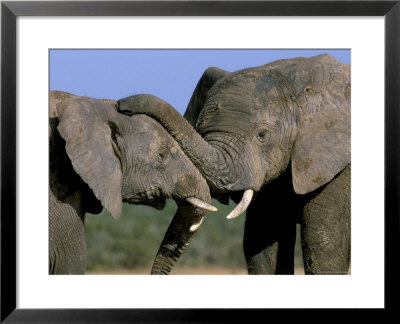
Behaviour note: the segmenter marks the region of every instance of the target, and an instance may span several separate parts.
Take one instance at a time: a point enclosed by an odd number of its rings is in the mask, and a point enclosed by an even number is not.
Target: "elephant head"
[[[208,185],[202,175],[188,158],[174,139],[156,120],[145,115],[137,115],[132,118],[118,113],[115,107],[116,102],[111,100],[102,100],[76,96],[63,92],[55,91],[50,94],[51,116],[55,124],[50,130],[60,134],[65,146],[65,150],[75,172],[91,190],[94,202],[99,203],[109,211],[114,218],[121,216],[122,202],[134,204],[147,204],[162,210],[167,198],[175,199],[179,208],[169,230],[180,235],[168,239],[168,257],[156,257],[155,269],[158,264],[173,263],[176,259],[173,253],[181,253],[202,221],[206,210],[217,210],[209,204],[211,199]],[[163,256],[167,253],[164,249]]]
[[[210,68],[206,70],[197,85],[183,118],[167,104],[151,96],[133,96],[118,101],[118,111],[128,115],[144,113],[157,119],[177,141],[187,155],[207,180],[214,194],[244,192],[242,200],[227,218],[233,218],[242,213],[250,203],[253,193],[269,183],[291,166],[294,191],[299,194],[306,194],[327,183],[350,163],[350,66],[341,63],[327,54],[311,58],[300,58],[276,61],[259,67],[250,68],[230,73],[217,68]]]

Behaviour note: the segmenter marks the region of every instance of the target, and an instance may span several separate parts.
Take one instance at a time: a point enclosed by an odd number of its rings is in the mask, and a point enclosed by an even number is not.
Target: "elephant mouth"
[[[165,198],[160,198],[154,199],[148,200],[150,199],[136,198],[130,198],[132,199],[127,199],[123,201],[134,205],[146,205],[154,208],[158,210],[160,210],[164,209],[166,202]]]
[[[148,200],[150,199],[136,198],[125,199],[122,201],[135,205],[145,205],[150,206],[158,210],[163,210],[166,204],[166,199],[167,198],[163,197],[161,198],[154,199]],[[191,205],[195,207],[209,211],[217,211],[217,208],[207,203],[202,200],[192,196],[193,197],[181,198],[173,197],[174,200],[180,200],[178,201],[184,200]]]
[[[155,200],[152,200],[144,201],[137,203],[133,203],[136,204],[140,204],[149,206],[155,208],[155,209],[160,210],[164,209],[166,203],[165,199],[159,199]]]
[[[131,193],[127,195],[126,193],[124,196],[123,201],[134,205],[145,205],[153,207],[157,209],[158,210],[162,210],[165,206],[166,202],[166,198],[169,198],[163,195],[161,190],[157,188],[153,188],[152,190],[148,190],[137,192],[131,192]]]
[[[150,206],[158,210],[164,209],[166,202],[167,197],[161,196],[149,198],[149,196],[143,197],[143,195],[138,196],[133,196],[129,198],[124,198],[123,201],[124,202],[135,205],[145,205]],[[170,197],[176,201],[181,201],[183,200],[190,205],[209,211],[217,211],[217,208],[211,205],[204,201],[193,196],[184,198],[178,197]]]

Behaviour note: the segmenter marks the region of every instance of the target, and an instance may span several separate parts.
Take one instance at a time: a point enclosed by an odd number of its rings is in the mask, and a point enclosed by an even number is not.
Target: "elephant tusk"
[[[193,224],[190,228],[190,232],[193,232],[197,230],[200,226],[204,219],[204,217],[202,217],[200,221],[197,223]]]
[[[205,210],[212,211],[217,211],[217,208],[197,198],[193,197],[189,197],[185,199],[191,204],[197,207],[201,208]]]
[[[237,217],[246,210],[250,203],[252,199],[254,192],[252,189],[249,189],[245,191],[242,198],[240,202],[236,207],[226,218],[228,219],[232,219]]]

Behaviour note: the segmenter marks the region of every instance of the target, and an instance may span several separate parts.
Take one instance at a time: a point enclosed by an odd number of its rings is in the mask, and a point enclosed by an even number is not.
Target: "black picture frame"
[[[18,16],[384,16],[385,20],[385,306],[384,310],[376,310],[379,316],[396,310],[398,304],[399,272],[396,264],[399,258],[399,234],[400,230],[399,209],[399,165],[400,77],[400,0],[394,1],[126,1],[122,2],[102,1],[1,1],[1,8],[1,318],[1,322],[10,323],[151,323],[200,323],[241,322],[241,315],[250,320],[260,318],[267,321],[266,312],[274,312],[278,310],[210,309],[45,309],[16,309],[16,303],[16,132],[16,20]],[[288,316],[281,311],[279,316]]]

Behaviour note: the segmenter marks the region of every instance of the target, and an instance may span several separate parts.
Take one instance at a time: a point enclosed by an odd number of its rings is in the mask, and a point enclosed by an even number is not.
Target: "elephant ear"
[[[60,91],[50,91],[50,95],[49,100],[50,111],[49,114],[50,118],[54,118],[58,117],[58,115],[56,107],[60,102],[75,98],[78,98],[78,96],[66,92]]]
[[[200,79],[197,84],[193,94],[186,110],[184,114],[185,119],[194,127],[196,126],[196,122],[206,100],[208,92],[217,81],[230,73],[221,69],[214,67],[210,67],[205,71]]]
[[[319,58],[319,67],[312,67],[307,83],[304,84],[296,102],[299,109],[299,133],[293,149],[291,159],[293,184],[295,192],[299,194],[305,194],[314,190],[327,183],[349,164],[351,160],[351,132],[350,89],[351,85],[350,78],[350,66],[341,63],[326,55]]]
[[[72,163],[74,169],[92,190],[95,196],[110,213],[115,219],[121,215],[122,209],[121,181],[122,175],[119,160],[114,152],[112,141],[113,132],[116,132],[116,124],[109,122],[110,117],[113,112],[113,106],[111,102],[83,97],[62,101],[57,106],[57,110],[59,121],[58,131],[66,142],[66,151]]]

